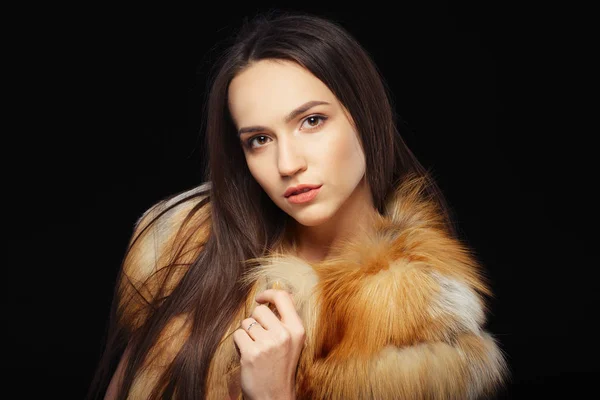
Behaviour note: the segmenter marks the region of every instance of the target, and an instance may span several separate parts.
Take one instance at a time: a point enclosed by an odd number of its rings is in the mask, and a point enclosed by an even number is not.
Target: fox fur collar
[[[245,305],[223,337],[211,363],[207,385],[207,399],[223,400],[239,392],[239,357],[231,334],[256,306],[255,295],[268,288],[283,288],[292,293],[299,314],[304,324],[306,340],[297,368],[296,391],[297,399],[478,399],[494,393],[508,378],[508,369],[503,353],[492,335],[485,331],[486,306],[483,298],[492,294],[483,277],[482,270],[469,249],[445,230],[441,214],[435,204],[424,196],[424,179],[406,179],[390,197],[383,213],[374,223],[373,230],[360,232],[334,249],[332,257],[317,263],[307,262],[280,249],[258,260],[258,266],[246,277],[252,286]],[[146,278],[151,275],[160,281],[160,265],[167,259],[179,226],[193,205],[189,200],[165,213],[149,231],[142,228],[150,217],[195,191],[207,192],[208,183],[154,207],[141,218],[136,228],[140,234],[125,261],[120,289],[121,313],[129,326],[135,327],[143,320],[144,298],[149,299],[156,293]],[[148,357],[166,366],[182,343],[174,337],[187,325],[180,319],[167,327],[163,347],[154,349]],[[149,367],[132,390],[132,398],[145,398],[157,371]],[[210,223],[194,226],[192,243],[204,243],[210,228]],[[210,218],[210,202],[200,213]],[[163,293],[168,293],[176,282],[169,286],[162,281]]]
[[[284,252],[276,252],[259,260],[261,265],[247,279],[255,283],[244,315],[240,314],[238,321],[249,316],[256,303],[251,301],[258,292],[271,287],[284,288],[292,293],[306,332],[306,342],[297,368],[296,387],[298,399],[475,399],[493,394],[506,379],[507,368],[503,354],[493,336],[484,330],[486,308],[483,296],[492,294],[483,279],[480,267],[467,248],[445,231],[441,215],[433,202],[424,199],[422,179],[411,179],[401,185],[387,203],[385,213],[375,222],[374,231],[357,235],[336,249],[335,256],[319,263],[308,263]],[[229,387],[235,386],[235,374],[240,362],[229,331],[214,359],[209,379],[209,398],[222,400],[227,393],[222,376],[230,376]]]

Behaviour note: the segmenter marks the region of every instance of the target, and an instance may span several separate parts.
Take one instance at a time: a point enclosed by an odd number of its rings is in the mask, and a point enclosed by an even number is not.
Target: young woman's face
[[[315,226],[324,222],[332,216],[365,185],[359,185],[365,174],[365,159],[357,133],[342,106],[328,87],[307,70],[295,63],[284,61],[263,60],[253,64],[233,79],[229,88],[229,108],[240,137],[249,170],[255,179],[275,204],[302,225]],[[290,188],[302,184],[320,185],[316,196],[307,202],[295,203],[283,194]]]

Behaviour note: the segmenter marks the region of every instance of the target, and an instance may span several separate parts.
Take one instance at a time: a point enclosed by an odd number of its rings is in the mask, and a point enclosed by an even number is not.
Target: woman
[[[491,295],[477,262],[456,236],[441,193],[399,136],[387,89],[371,59],[357,42],[338,24],[314,16],[284,14],[273,17],[260,17],[246,24],[218,63],[208,98],[206,131],[208,160],[205,184],[154,205],[138,222],[125,258],[114,300],[109,340],[90,396],[99,395],[112,375],[105,398],[258,399],[276,398],[353,399],[479,398],[493,393],[505,381],[507,368],[502,353],[492,336],[483,330],[485,319],[484,295]]]

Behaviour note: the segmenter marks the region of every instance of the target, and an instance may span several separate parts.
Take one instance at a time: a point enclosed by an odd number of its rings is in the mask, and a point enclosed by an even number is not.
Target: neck
[[[330,248],[341,241],[350,237],[355,233],[363,229],[368,229],[379,214],[373,204],[372,197],[365,178],[364,177],[353,193],[334,215],[324,223],[317,226],[304,226],[300,224],[295,224],[294,237],[296,247],[296,251],[298,256],[308,261],[318,262],[326,258],[330,252]]]

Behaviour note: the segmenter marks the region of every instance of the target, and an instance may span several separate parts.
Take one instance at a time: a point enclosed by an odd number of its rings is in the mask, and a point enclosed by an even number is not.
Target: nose
[[[292,176],[298,172],[306,170],[306,160],[301,148],[297,145],[293,139],[287,138],[278,141],[278,167],[279,171],[282,176]]]

